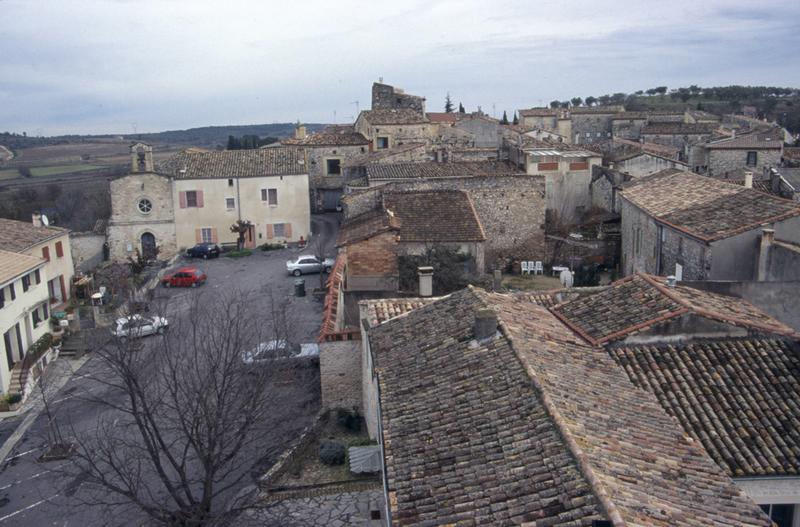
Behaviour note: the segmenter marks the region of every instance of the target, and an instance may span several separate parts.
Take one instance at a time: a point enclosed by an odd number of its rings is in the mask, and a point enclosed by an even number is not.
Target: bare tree
[[[230,226],[230,232],[237,234],[237,250],[241,251],[244,247],[245,240],[245,236],[248,231],[253,225],[249,220],[242,220],[240,219]]]
[[[72,459],[91,491],[82,497],[85,503],[110,506],[133,504],[153,521],[164,525],[201,526],[229,513],[222,505],[240,485],[254,463],[276,439],[276,431],[292,421],[292,407],[285,398],[303,397],[286,387],[286,375],[304,375],[296,361],[284,360],[268,365],[247,364],[243,359],[244,350],[258,349],[263,337],[290,338],[288,310],[278,297],[274,297],[266,314],[254,308],[254,295],[236,291],[228,293],[192,293],[178,321],[165,334],[145,339],[115,339],[95,352],[107,371],[94,379],[106,388],[92,401],[106,408],[92,434],[76,434],[78,447]]]

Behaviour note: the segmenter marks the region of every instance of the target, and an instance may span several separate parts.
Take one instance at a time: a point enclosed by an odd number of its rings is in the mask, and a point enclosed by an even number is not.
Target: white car
[[[168,327],[168,320],[163,317],[154,316],[152,317],[135,314],[130,316],[117,319],[116,324],[112,330],[112,334],[117,337],[122,339],[143,337],[148,335],[157,334],[162,334]]]
[[[286,266],[287,270],[290,275],[299,276],[303,274],[324,272],[329,273],[335,263],[335,259],[327,258],[321,261],[312,255],[302,255],[287,261]]]
[[[286,340],[281,339],[279,340],[273,340],[259,343],[254,349],[241,352],[241,360],[246,365],[256,365],[270,362],[288,355],[288,346]]]

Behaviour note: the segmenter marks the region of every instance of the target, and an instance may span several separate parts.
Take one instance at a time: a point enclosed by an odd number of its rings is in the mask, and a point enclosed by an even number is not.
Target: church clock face
[[[153,206],[151,201],[146,198],[141,198],[138,202],[137,206],[139,211],[143,214],[149,214],[152,210]]]

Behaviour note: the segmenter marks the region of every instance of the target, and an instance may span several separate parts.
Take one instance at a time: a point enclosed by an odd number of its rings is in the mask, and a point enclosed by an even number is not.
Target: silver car
[[[330,272],[336,260],[327,257],[323,262],[313,255],[301,255],[287,261],[286,265],[288,273],[295,276],[299,276],[303,274],[325,272]]]
[[[138,338],[154,334],[162,334],[168,327],[168,320],[163,317],[154,316],[152,317],[135,314],[130,316],[117,319],[115,325],[111,331],[113,335],[121,339]]]

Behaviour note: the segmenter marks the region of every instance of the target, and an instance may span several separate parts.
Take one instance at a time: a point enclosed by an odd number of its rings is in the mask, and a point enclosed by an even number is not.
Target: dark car
[[[205,283],[207,279],[207,275],[195,267],[183,267],[172,273],[165,275],[161,280],[162,285],[167,288],[172,287],[196,287]]]
[[[200,243],[186,250],[186,256],[193,258],[201,258],[205,259],[219,257],[222,251],[220,247],[215,243]]]

